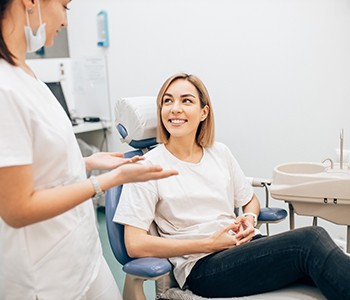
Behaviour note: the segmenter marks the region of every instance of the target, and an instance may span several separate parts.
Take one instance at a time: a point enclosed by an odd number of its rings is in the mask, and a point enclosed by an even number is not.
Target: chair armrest
[[[166,274],[172,270],[172,266],[167,259],[148,257],[146,258],[141,258],[135,259],[127,263],[123,267],[123,271],[131,275],[150,278],[157,277]]]
[[[277,222],[282,220],[286,218],[287,216],[287,211],[281,208],[261,208],[260,211],[258,218],[258,222]]]
[[[262,187],[266,185],[271,185],[272,182],[271,179],[262,178],[246,177],[249,182],[250,182],[253,187]]]

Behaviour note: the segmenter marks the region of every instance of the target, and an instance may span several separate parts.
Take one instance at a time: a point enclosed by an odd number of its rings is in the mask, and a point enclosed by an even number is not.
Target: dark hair
[[[0,0],[0,59],[4,59],[9,63],[13,65],[15,65],[14,56],[10,51],[7,46],[4,40],[3,33],[2,23],[6,12],[11,4],[13,0]]]

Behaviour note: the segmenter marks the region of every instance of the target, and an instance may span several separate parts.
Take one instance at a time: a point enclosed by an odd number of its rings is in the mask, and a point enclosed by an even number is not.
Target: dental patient
[[[186,287],[196,294],[205,297],[235,297],[261,293],[278,289],[298,281],[313,282],[328,299],[350,299],[350,259],[332,240],[326,231],[320,227],[306,227],[263,238],[256,233],[255,227],[260,208],[259,202],[239,165],[227,146],[214,140],[214,119],[212,107],[207,89],[197,76],[185,74],[176,74],[165,81],[159,92],[157,100],[158,125],[157,130],[159,145],[145,155],[145,164],[154,165],[161,165],[166,169],[176,169],[180,175],[157,181],[125,184],[115,216],[114,221],[125,225],[125,243],[130,257],[155,257],[168,258],[174,267],[174,275],[181,289]],[[148,231],[153,220],[156,224],[160,236],[149,235]],[[235,207],[242,207],[243,214],[237,217],[234,212]]]

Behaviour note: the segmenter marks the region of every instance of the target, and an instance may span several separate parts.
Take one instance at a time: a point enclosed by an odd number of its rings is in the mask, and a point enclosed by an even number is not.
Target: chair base
[[[241,297],[221,298],[209,298],[215,300],[277,300],[301,300],[299,299],[308,300],[327,300],[316,287],[306,285],[297,284],[278,290],[260,294]],[[198,296],[194,294],[188,290],[182,290],[178,288],[171,288],[161,295],[157,296],[157,299],[166,300],[177,300],[181,299],[192,300],[205,300],[210,299]]]
[[[168,275],[170,273],[166,273],[166,274],[156,277],[151,278],[145,277],[135,276],[128,274],[126,274],[124,285],[123,296],[123,300],[147,300],[144,291],[143,287],[144,281],[149,280],[153,280],[155,281],[159,279],[164,276]]]

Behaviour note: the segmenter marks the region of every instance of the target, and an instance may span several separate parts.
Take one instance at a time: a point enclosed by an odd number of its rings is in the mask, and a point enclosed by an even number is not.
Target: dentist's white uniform
[[[92,201],[86,201],[69,211],[51,219],[17,229],[9,226],[0,218],[0,299],[43,299],[47,300],[52,299],[80,299],[87,291],[99,272],[100,266],[103,260],[101,247],[96,226]],[[86,179],[85,166],[69,120],[59,103],[54,97],[44,83],[31,77],[20,68],[12,66],[3,60],[0,61],[0,167],[33,164],[33,182],[35,190],[45,189],[69,184]]]

